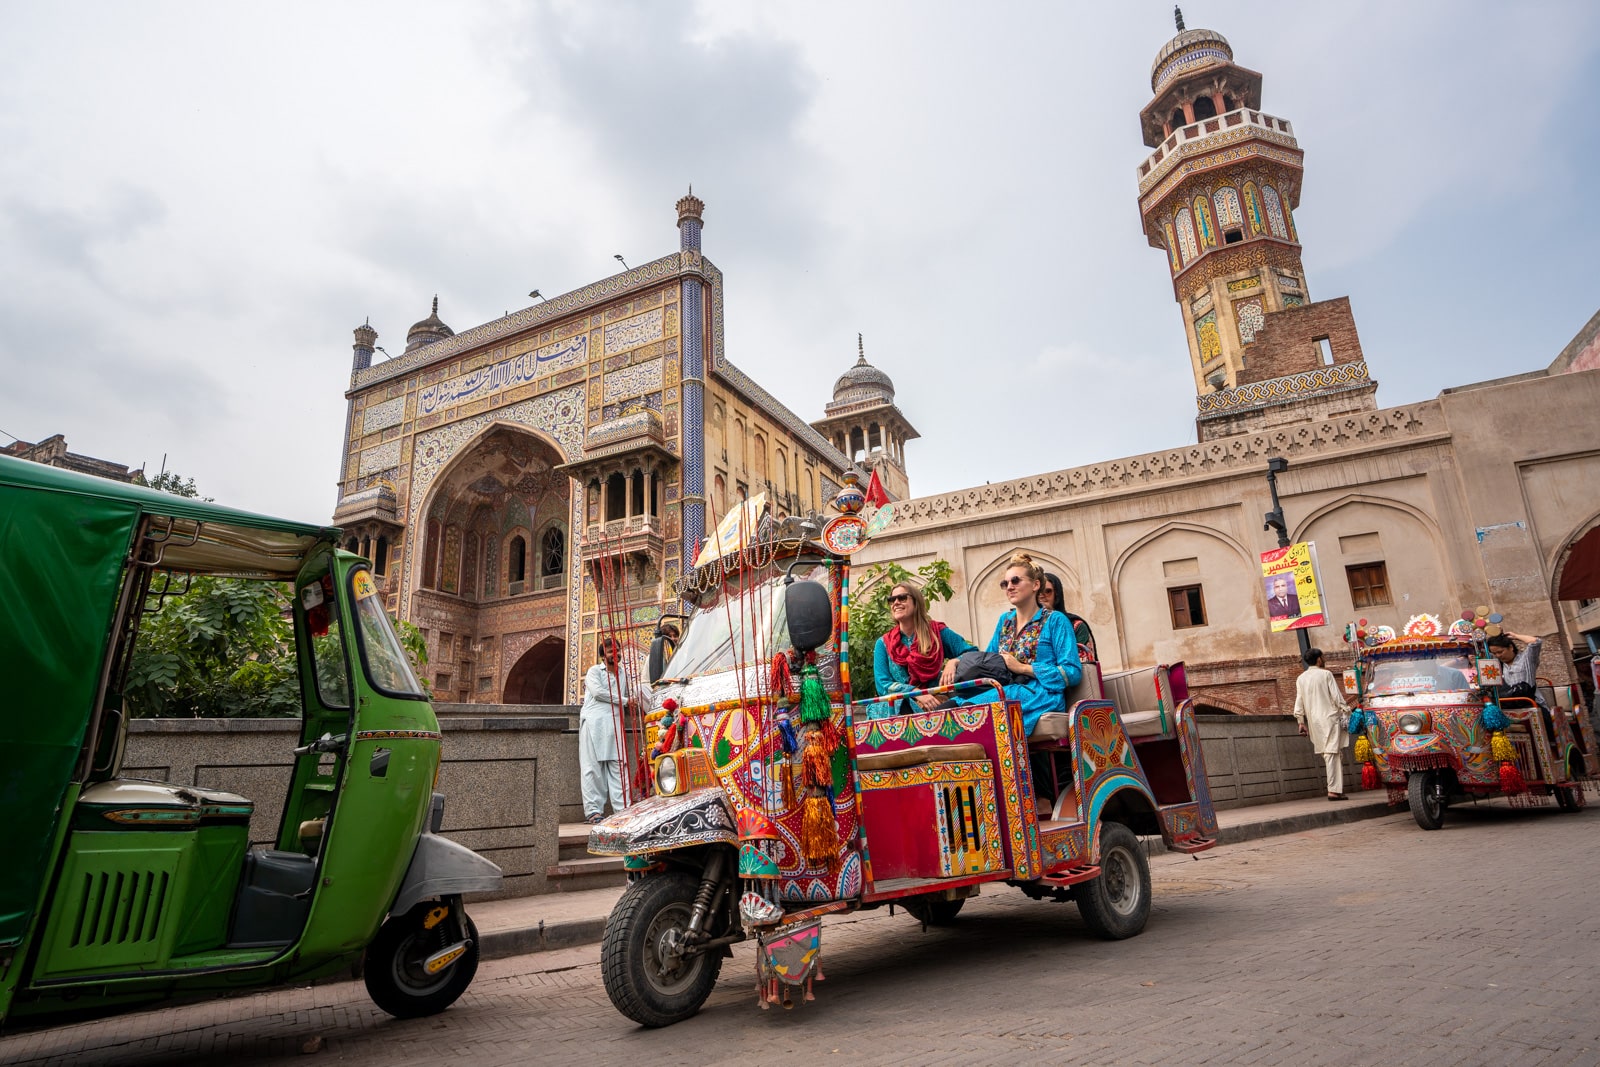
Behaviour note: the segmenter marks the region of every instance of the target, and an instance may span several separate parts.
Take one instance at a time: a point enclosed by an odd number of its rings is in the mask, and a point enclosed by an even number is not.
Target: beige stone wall
[[[777,516],[824,508],[822,477],[837,482],[838,472],[824,462],[797,435],[723,383],[713,378],[707,381],[705,462],[708,505],[707,528],[712,527],[712,516],[722,517],[738,499],[740,486],[752,497],[765,490]]]
[[[1295,540],[1315,540],[1331,626],[1311,632],[1312,643],[1335,650],[1343,624],[1358,617],[1400,628],[1417,612],[1453,617],[1463,607],[1488,602],[1516,631],[1550,636],[1558,632],[1551,567],[1564,545],[1600,518],[1600,370],[1456,390],[1423,404],[1315,421],[902,502],[892,527],[856,555],[858,565],[893,559],[912,567],[938,556],[952,563],[957,597],[934,614],[982,645],[1005,604],[995,580],[1011,550],[1023,548],[1064,579],[1069,604],[1090,622],[1108,669],[1184,659],[1201,699],[1236,712],[1287,711],[1296,671],[1294,635],[1269,633],[1258,559],[1277,542],[1261,523],[1270,501],[1264,475],[1268,456],[1283,455],[1292,465],[1279,479],[1280,495]],[[1387,570],[1390,604],[1356,608],[1345,568],[1381,562]],[[1175,629],[1168,603],[1169,589],[1201,585],[1207,620],[1205,626]],[[1557,640],[1547,646],[1542,673],[1563,681],[1569,659]]]

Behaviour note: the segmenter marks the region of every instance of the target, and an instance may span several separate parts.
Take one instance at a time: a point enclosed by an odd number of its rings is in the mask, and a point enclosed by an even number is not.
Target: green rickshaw
[[[404,655],[366,561],[338,549],[335,529],[290,522],[0,456],[0,640],[7,683],[0,710],[0,803],[8,828],[9,859],[0,875],[0,1023],[114,1012],[173,998],[197,998],[333,975],[363,960],[366,985],[379,1007],[401,1018],[437,1013],[459,998],[476,973],[479,941],[461,894],[498,888],[502,873],[493,863],[438,835],[444,799],[434,791],[442,746],[437,720]],[[280,821],[269,847],[250,847],[251,798],[198,785],[128,779],[120,774],[128,723],[124,689],[141,618],[169,593],[202,575],[291,583],[295,664],[300,686],[302,727]]]

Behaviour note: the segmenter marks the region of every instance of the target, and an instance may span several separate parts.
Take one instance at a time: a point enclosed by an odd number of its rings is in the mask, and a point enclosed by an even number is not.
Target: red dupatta
[[[911,683],[917,688],[925,688],[935,685],[939,680],[945,659],[941,633],[947,627],[941,622],[930,620],[929,624],[933,636],[932,646],[926,654],[917,649],[915,640],[904,641],[898,625],[882,636],[891,661],[906,669]]]

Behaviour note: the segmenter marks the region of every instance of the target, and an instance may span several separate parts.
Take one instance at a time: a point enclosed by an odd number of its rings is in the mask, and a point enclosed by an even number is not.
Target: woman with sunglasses
[[[1079,616],[1065,609],[1064,604],[1063,586],[1060,578],[1052,572],[1044,572],[1044,580],[1039,590],[1039,605],[1047,610],[1053,610],[1065,614],[1072,627],[1082,661],[1092,661],[1097,658],[1092,633],[1087,623]]]
[[[953,683],[957,657],[967,651],[976,651],[976,647],[947,625],[929,618],[926,601],[918,588],[899,582],[891,590],[887,601],[894,626],[879,639],[874,648],[874,671],[877,693],[887,699],[868,710],[869,717],[906,713],[914,709],[903,707],[904,701],[893,699],[895,695]],[[943,698],[924,694],[913,699],[922,709],[930,710],[943,703]]]
[[[1062,710],[1066,688],[1081,680],[1082,666],[1072,628],[1064,613],[1043,608],[1037,598],[1045,573],[1026,553],[1018,552],[1012,555],[1000,583],[1012,608],[1001,615],[986,651],[1001,654],[1008,669],[1020,679],[1004,687],[1005,698],[1020,703],[1025,732],[1031,734],[1041,715]],[[962,703],[980,703],[996,699],[992,689],[986,693],[966,698]]]

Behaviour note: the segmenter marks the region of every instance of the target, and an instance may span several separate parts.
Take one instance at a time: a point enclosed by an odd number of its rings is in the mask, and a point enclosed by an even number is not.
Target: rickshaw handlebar
[[[295,755],[302,756],[315,752],[320,753],[341,751],[346,745],[346,734],[334,735],[326,733],[319,738],[305,745],[298,746],[293,750]]]

